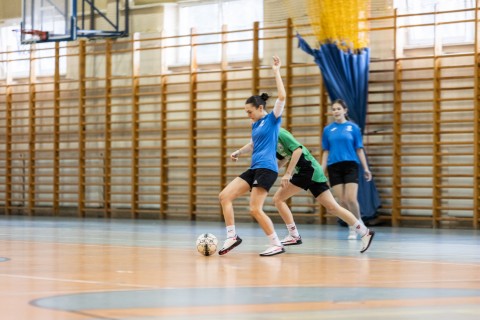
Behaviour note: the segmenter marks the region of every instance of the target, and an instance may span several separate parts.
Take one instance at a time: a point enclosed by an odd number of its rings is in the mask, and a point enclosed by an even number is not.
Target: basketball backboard
[[[44,42],[65,41],[75,40],[78,37],[96,38],[119,37],[128,36],[128,21],[129,9],[128,0],[104,0],[97,3],[103,7],[97,7],[94,0],[22,0],[22,10],[21,41],[23,44]]]
[[[75,24],[75,0],[22,0],[22,14],[21,39],[22,43],[61,41],[66,41],[76,39]]]

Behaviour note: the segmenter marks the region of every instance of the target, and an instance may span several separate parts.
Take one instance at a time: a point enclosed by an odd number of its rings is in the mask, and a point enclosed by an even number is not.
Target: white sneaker
[[[349,226],[349,229],[348,240],[357,240],[357,234],[354,227],[353,226]]]
[[[235,235],[235,236],[231,238],[227,238],[224,243],[222,249],[220,249],[219,254],[219,255],[223,255],[227,253],[240,244],[241,244],[242,240],[238,235]]]
[[[277,246],[275,245],[268,248],[268,249],[261,253],[260,252],[260,256],[271,256],[279,254],[286,252],[285,251],[283,247],[284,246]]]
[[[371,230],[367,230],[369,231],[361,238],[362,242],[362,248],[360,252],[363,253],[368,249],[374,237],[375,233],[375,232]]]
[[[297,245],[302,244],[302,240],[300,235],[297,237],[293,237],[292,235],[288,235],[283,239],[281,240],[281,244],[285,246],[293,245]]]

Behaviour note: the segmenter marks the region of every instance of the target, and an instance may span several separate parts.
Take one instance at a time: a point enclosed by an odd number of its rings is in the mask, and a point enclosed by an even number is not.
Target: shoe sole
[[[219,251],[219,255],[223,255],[234,249],[236,247],[242,243],[242,239],[238,238],[236,243],[234,244],[230,247],[228,249],[222,250]]]
[[[271,254],[258,254],[261,256],[272,256],[280,254],[285,253],[285,251],[283,248],[282,250]]]
[[[298,245],[302,244],[302,240],[299,240],[294,243],[286,243],[282,242],[282,245],[287,246]]]
[[[374,231],[370,231],[371,236],[370,239],[370,240],[365,248],[360,251],[361,253],[365,253],[363,252],[367,251],[371,244],[375,235],[375,232]]]

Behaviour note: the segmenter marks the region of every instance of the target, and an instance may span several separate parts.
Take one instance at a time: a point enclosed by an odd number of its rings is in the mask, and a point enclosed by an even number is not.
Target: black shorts
[[[359,172],[358,165],[355,161],[344,161],[342,162],[335,163],[327,167],[329,178],[330,186],[334,186],[340,184],[354,183],[358,184],[358,176]]]
[[[239,177],[246,181],[250,186],[250,190],[254,187],[262,187],[268,192],[275,182],[278,176],[278,173],[274,171],[269,169],[260,168],[258,169],[249,169],[241,174]]]
[[[329,190],[329,185],[325,182],[318,182],[312,181],[314,170],[300,170],[300,172],[293,175],[290,181],[292,184],[305,190],[310,191],[315,198],[325,191]]]

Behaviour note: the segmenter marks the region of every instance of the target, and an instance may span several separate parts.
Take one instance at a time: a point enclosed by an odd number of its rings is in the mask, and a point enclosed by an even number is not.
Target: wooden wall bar
[[[320,160],[322,128],[330,121],[328,99],[319,71],[312,58],[297,48],[295,34],[298,30],[313,46],[316,41],[306,26],[294,26],[289,19],[282,25],[266,26],[256,22],[250,30],[228,30],[227,26],[217,33],[201,34],[192,29],[191,34],[171,37],[135,35],[130,39],[83,41],[32,46],[28,54],[21,52],[0,53],[0,61],[9,71],[0,83],[0,208],[3,215],[70,215],[82,217],[221,219],[218,194],[225,185],[249,166],[249,156],[234,163],[229,160],[230,153],[247,143],[250,137],[250,123],[244,112],[244,101],[252,94],[267,92],[275,99],[276,89],[271,70],[271,55],[276,54],[283,59],[282,74],[287,92],[287,106],[282,123]],[[405,16],[393,12],[392,16],[375,17],[370,20],[370,39],[381,38],[391,50],[383,50],[373,42],[369,92],[369,109],[364,140],[369,161],[382,202],[378,218],[395,226],[423,224],[431,227],[456,226],[478,228],[480,216],[480,169],[479,36],[476,30],[475,43],[455,52],[444,53],[438,39],[432,49],[406,50],[399,46],[404,30],[414,26],[405,24]],[[290,204],[298,221],[325,223],[335,221],[306,192],[291,199]],[[237,217],[249,217],[247,196],[235,201]],[[201,62],[199,51],[216,45],[212,54],[218,54],[218,62]],[[30,65],[30,71],[26,77],[12,76],[11,71],[19,62]],[[264,210],[273,217],[279,217],[269,197]],[[53,65],[51,74],[38,74],[48,62]],[[231,59],[240,52],[250,56],[244,61]],[[478,26],[478,7],[471,22]],[[433,22],[434,27],[447,22]]]

